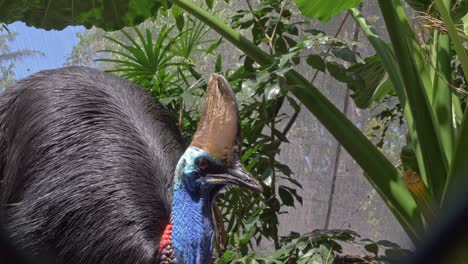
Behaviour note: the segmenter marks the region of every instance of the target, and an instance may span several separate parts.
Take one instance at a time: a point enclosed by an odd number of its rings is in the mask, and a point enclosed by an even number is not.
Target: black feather
[[[1,220],[13,241],[31,255],[39,257],[49,256],[56,263],[156,263],[160,236],[170,219],[173,175],[178,160],[184,151],[184,145],[176,125],[165,108],[148,93],[138,86],[118,77],[80,66],[41,72],[19,82],[0,95],[0,192]]]

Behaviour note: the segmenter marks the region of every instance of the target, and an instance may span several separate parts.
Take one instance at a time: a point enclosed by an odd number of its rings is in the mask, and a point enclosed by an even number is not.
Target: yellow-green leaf
[[[355,7],[364,0],[334,0],[336,1],[328,0],[294,0],[304,16],[312,18],[317,18],[323,22],[327,22],[333,17],[339,15],[343,11]]]

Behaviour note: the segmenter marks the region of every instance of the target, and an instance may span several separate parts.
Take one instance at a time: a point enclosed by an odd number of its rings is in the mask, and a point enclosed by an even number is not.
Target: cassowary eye
[[[196,164],[199,170],[203,172],[206,172],[208,170],[209,166],[209,161],[207,159],[203,157],[199,157],[196,162]]]

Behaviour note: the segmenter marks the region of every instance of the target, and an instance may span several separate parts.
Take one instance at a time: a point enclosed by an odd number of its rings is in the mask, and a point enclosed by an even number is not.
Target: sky
[[[16,22],[7,26],[12,31],[17,33],[16,39],[10,43],[11,50],[31,49],[41,51],[45,56],[38,55],[30,56],[15,62],[15,75],[16,79],[21,79],[39,71],[47,69],[51,69],[63,67],[67,57],[71,52],[73,47],[78,41],[76,37],[76,34],[85,30],[84,27],[68,27],[63,30],[59,31],[54,30],[48,31],[32,27],[28,27],[22,22]]]

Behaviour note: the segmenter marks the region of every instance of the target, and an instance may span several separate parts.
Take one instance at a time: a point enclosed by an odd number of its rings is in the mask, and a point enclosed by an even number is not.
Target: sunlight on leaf
[[[301,11],[302,14],[307,17],[319,19],[320,21],[325,22],[329,21],[333,17],[339,15],[343,11],[355,7],[364,0],[343,0],[339,1],[321,0],[293,0],[297,5]]]

